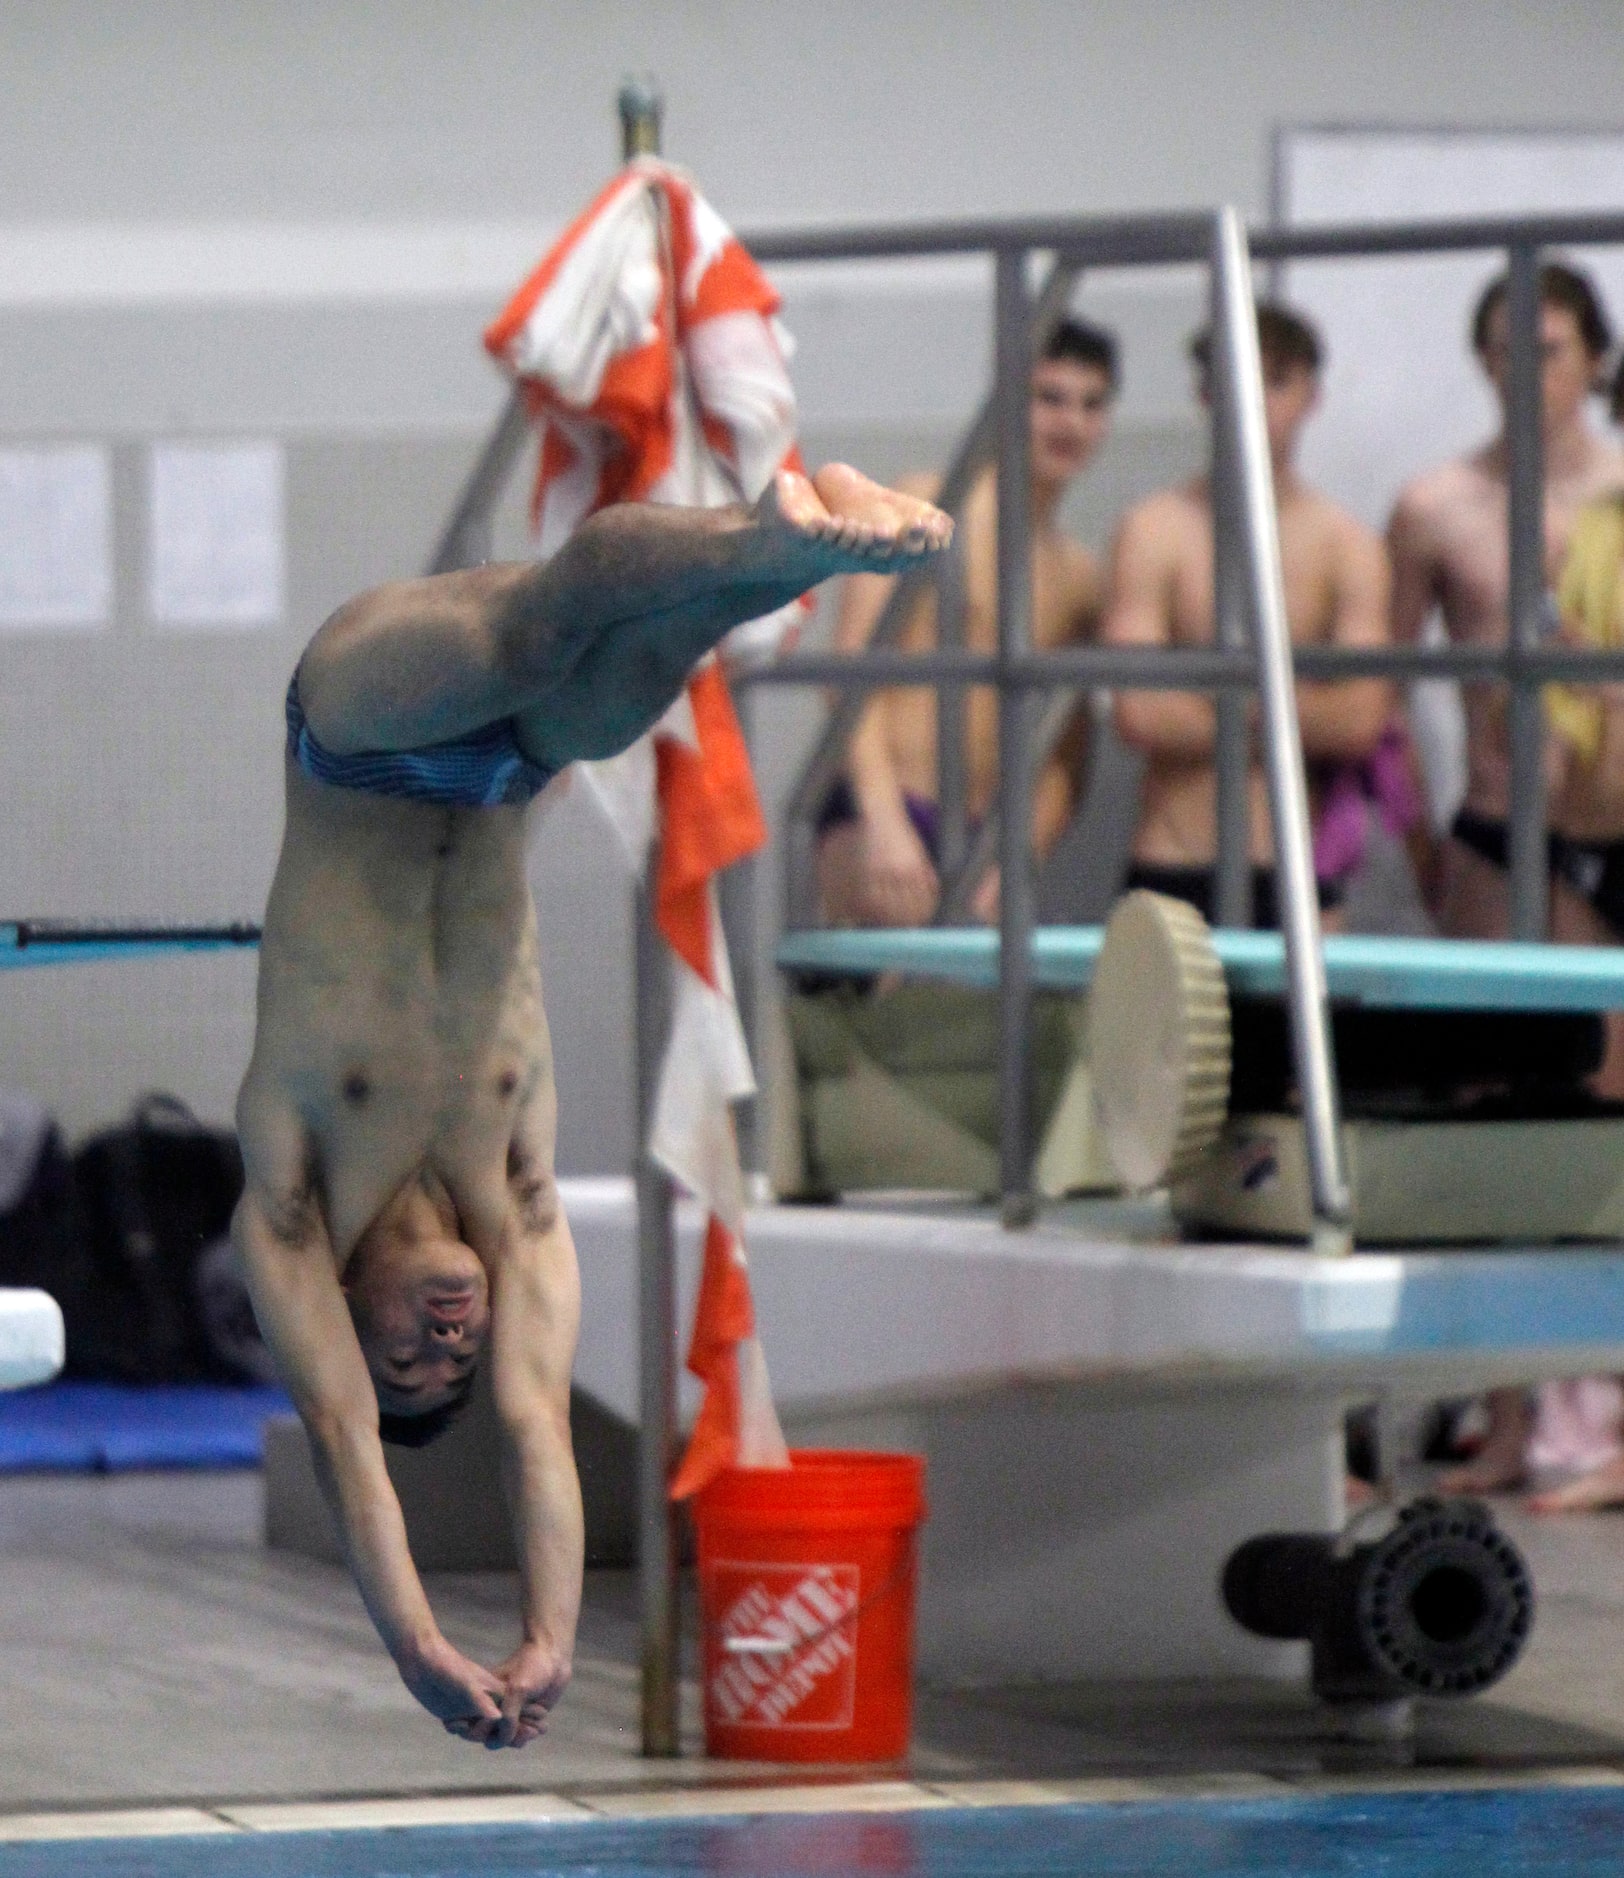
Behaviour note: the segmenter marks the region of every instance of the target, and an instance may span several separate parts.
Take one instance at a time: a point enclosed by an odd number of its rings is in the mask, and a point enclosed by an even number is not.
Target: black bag
[[[72,1180],[82,1273],[73,1273],[59,1298],[67,1322],[67,1374],[130,1383],[257,1379],[253,1366],[214,1346],[203,1306],[203,1286],[215,1287],[219,1254],[205,1267],[205,1255],[224,1238],[244,1183],[241,1155],[233,1132],[204,1127],[181,1101],[154,1093],[139,1100],[126,1124],[91,1137],[72,1157]]]
[[[72,1269],[79,1249],[74,1218],[71,1167],[59,1130],[43,1106],[20,1092],[0,1090],[0,1287],[39,1287],[52,1293],[73,1288]]]

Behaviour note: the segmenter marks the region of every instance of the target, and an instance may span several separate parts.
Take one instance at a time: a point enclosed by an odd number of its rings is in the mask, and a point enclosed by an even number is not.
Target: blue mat
[[[0,1878],[1123,1878],[1617,1878],[1624,1835],[1624,1799],[1618,1789],[1385,1794],[1114,1805],[925,1810],[907,1813],[562,1823],[521,1826],[298,1832],[0,1845]]]
[[[117,1472],[142,1469],[257,1467],[263,1460],[263,1427],[268,1418],[292,1412],[290,1400],[279,1387],[192,1385],[133,1387],[65,1380],[42,1388],[0,1394],[0,1474],[31,1472]]]

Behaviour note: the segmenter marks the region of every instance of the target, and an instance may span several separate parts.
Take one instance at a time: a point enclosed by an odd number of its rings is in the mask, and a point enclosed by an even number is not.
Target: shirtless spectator
[[[930,923],[941,894],[936,692],[931,687],[904,687],[876,693],[854,731],[843,776],[830,792],[819,816],[819,879],[825,918],[837,926],[911,926]],[[1056,514],[1067,487],[1095,456],[1107,434],[1118,381],[1116,341],[1102,330],[1070,318],[1056,327],[1032,373],[1030,461],[1034,646],[1042,649],[1084,641],[1092,634],[1101,603],[1096,559],[1061,531]],[[970,488],[960,518],[967,650],[992,653],[997,647],[996,468],[989,465]],[[1032,840],[1039,861],[1051,851],[1076,809],[1087,759],[1087,707],[1079,707],[1040,767],[1034,793]],[[998,771],[997,699],[991,687],[971,687],[966,703],[966,806],[971,825],[984,818],[996,795]],[[836,647],[855,654],[867,645],[893,586],[889,578],[864,575],[845,582],[835,633]],[[923,592],[897,642],[901,651],[926,651],[939,643],[936,593]],[[982,920],[996,917],[999,885],[994,869],[977,884],[972,909]],[[899,485],[913,495],[934,499],[939,479],[915,476]]]
[[[1415,641],[1435,607],[1454,643],[1504,645],[1509,632],[1508,444],[1503,430],[1477,451],[1421,475],[1401,492],[1388,529],[1394,573],[1393,626],[1397,639]],[[1624,453],[1592,431],[1585,408],[1612,336],[1596,290],[1582,273],[1555,262],[1541,268],[1539,340],[1542,378],[1546,557],[1549,570],[1559,567],[1576,515],[1587,502],[1624,483]],[[1467,793],[1440,854],[1436,914],[1444,932],[1455,937],[1504,938],[1510,927],[1508,808],[1510,781],[1509,693],[1499,681],[1462,686],[1466,723]],[[1551,936],[1572,943],[1613,943],[1616,936],[1591,902],[1586,882],[1594,871],[1573,843],[1552,841]],[[1486,287],[1473,313],[1470,342],[1503,407],[1507,389],[1509,349],[1506,283],[1502,276]]]
[[[1402,491],[1388,531],[1395,569],[1394,630],[1401,639],[1416,640],[1434,606],[1456,643],[1504,645],[1509,632],[1508,444],[1503,429],[1474,453],[1422,475]],[[1624,485],[1624,453],[1592,431],[1585,409],[1612,337],[1598,294],[1585,274],[1553,262],[1540,269],[1539,339],[1543,422],[1546,563],[1552,575],[1563,561],[1576,519],[1584,506]],[[1510,753],[1508,692],[1500,683],[1463,685],[1467,733],[1466,797],[1441,848],[1436,913],[1443,931],[1457,937],[1498,938],[1510,931],[1509,828]],[[1606,896],[1611,871],[1604,851],[1555,833],[1549,842],[1551,938],[1568,943],[1619,943],[1624,896]],[[1535,1408],[1526,1391],[1507,1389],[1490,1394],[1488,1437],[1471,1463],[1442,1477],[1445,1491],[1485,1492],[1517,1485],[1524,1477]],[[1473,348],[1503,407],[1508,386],[1509,332],[1505,278],[1484,288],[1469,328]],[[1624,1500],[1624,1477],[1609,1480],[1606,1468],[1536,1502],[1545,1511]],[[1624,1057],[1615,1020],[1597,1083],[1599,1093],[1624,1093]],[[1553,737],[1547,762],[1554,819],[1559,823],[1569,750]]]
[[[1381,544],[1372,533],[1302,481],[1293,465],[1299,438],[1319,399],[1322,350],[1312,326],[1283,306],[1264,303],[1257,310],[1288,622],[1294,643],[1368,647],[1388,642],[1389,575]],[[1211,920],[1216,910],[1216,706],[1208,694],[1127,690],[1115,698],[1117,732],[1146,757],[1143,796],[1127,884],[1187,900]],[[1213,505],[1208,476],[1152,496],[1128,512],[1114,541],[1104,638],[1115,645],[1209,646],[1215,639]],[[1379,678],[1338,682],[1298,681],[1297,702],[1305,753],[1311,764],[1343,764],[1366,758],[1376,747],[1392,717],[1393,690]],[[1249,774],[1251,913],[1255,925],[1278,924],[1272,833],[1265,780],[1255,748]],[[1208,401],[1209,334],[1202,332],[1190,343],[1203,401]],[[1333,918],[1341,889],[1321,881],[1321,907]]]

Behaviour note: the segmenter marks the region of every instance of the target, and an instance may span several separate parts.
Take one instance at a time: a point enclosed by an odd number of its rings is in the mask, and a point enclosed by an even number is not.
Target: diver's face
[[[383,1412],[412,1416],[442,1407],[473,1368],[483,1348],[490,1325],[489,1290],[483,1264],[468,1246],[447,1237],[388,1241],[371,1245],[351,1264],[346,1289],[357,1334]]]
[[[1547,434],[1557,434],[1576,422],[1591,391],[1598,363],[1586,348],[1578,319],[1570,309],[1548,303],[1541,305],[1538,336],[1544,425]],[[1504,408],[1509,392],[1510,363],[1509,314],[1504,296],[1490,311],[1480,361]]]
[[[1110,426],[1112,394],[1107,376],[1099,367],[1065,358],[1039,361],[1033,371],[1031,383],[1031,475],[1039,484],[1062,485],[1086,467],[1106,437]]]

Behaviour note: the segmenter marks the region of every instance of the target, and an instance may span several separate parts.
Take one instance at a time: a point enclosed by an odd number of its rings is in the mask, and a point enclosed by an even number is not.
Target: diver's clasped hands
[[[402,1678],[412,1695],[455,1736],[487,1748],[524,1747],[545,1732],[548,1714],[567,1686],[571,1672],[567,1655],[545,1641],[527,1641],[493,1671],[473,1662],[438,1634],[414,1645],[397,1659]]]

